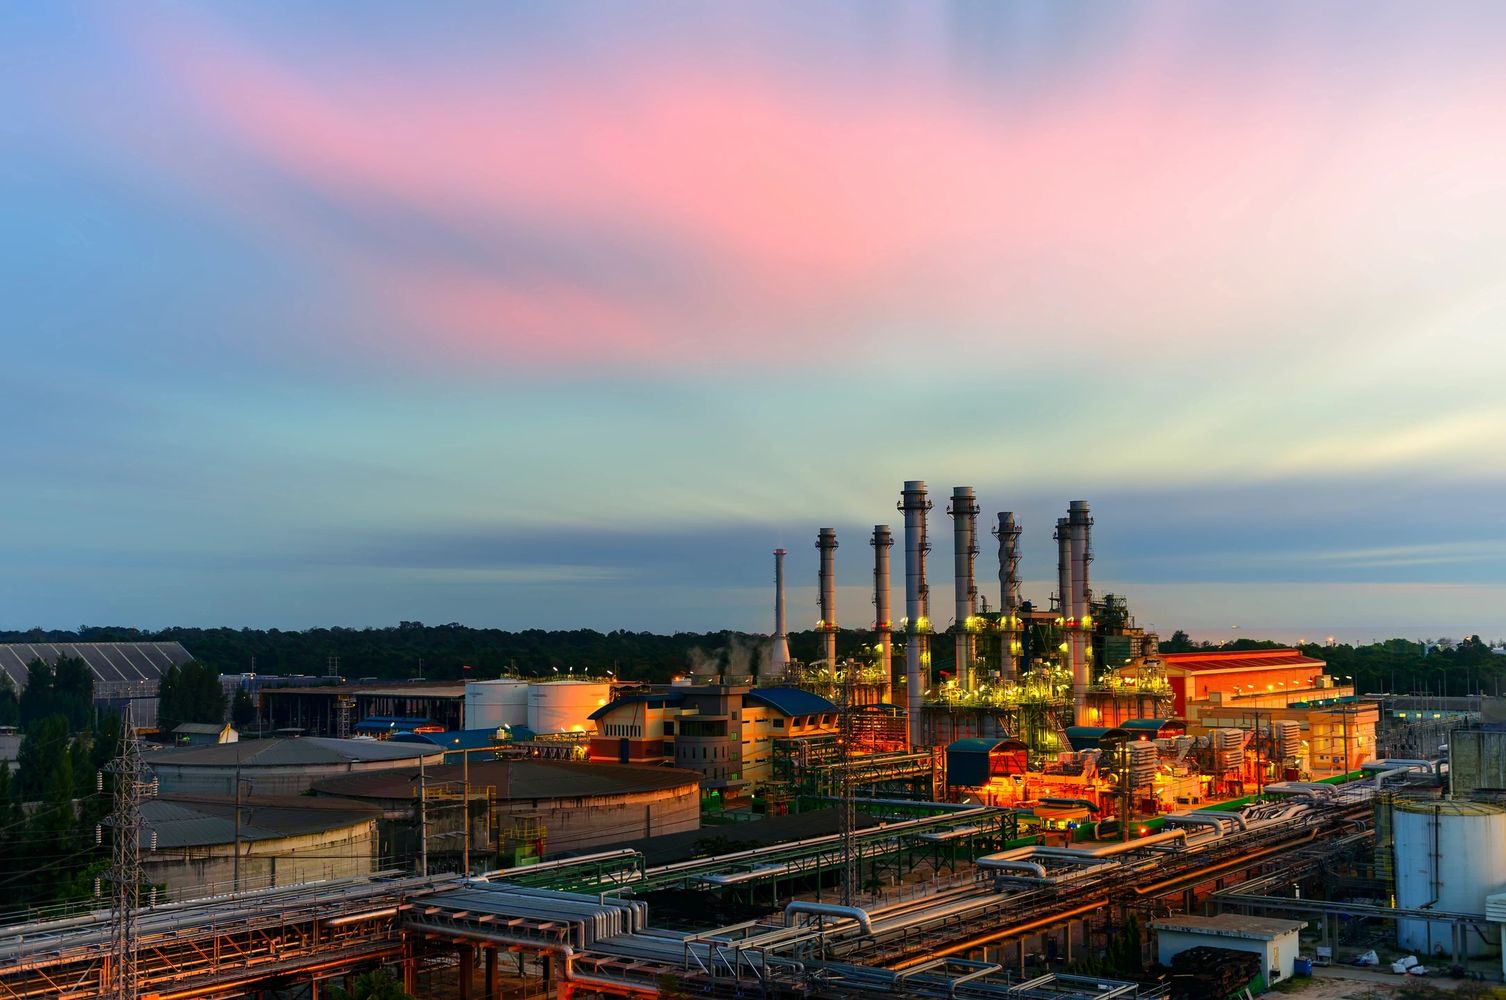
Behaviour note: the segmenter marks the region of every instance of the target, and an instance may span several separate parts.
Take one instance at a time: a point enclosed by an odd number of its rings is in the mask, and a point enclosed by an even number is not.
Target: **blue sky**
[[[868,529],[889,521],[903,479],[977,486],[985,516],[1011,508],[1025,521],[1027,595],[1044,600],[1054,568],[1049,529],[1069,499],[1088,498],[1098,519],[1096,579],[1157,627],[1281,635],[1506,634],[1506,527],[1502,516],[1506,290],[1506,16],[1498,5],[1268,4],[1257,11],[1172,5],[645,5],[576,4],[344,9],[279,3],[240,8],[17,5],[0,12],[0,293],[6,303],[0,422],[8,431],[0,510],[0,625],[368,625],[415,619],[513,627],[768,628],[771,548],[789,547],[793,619],[814,621],[815,528],[839,527],[843,623],[867,621]]]

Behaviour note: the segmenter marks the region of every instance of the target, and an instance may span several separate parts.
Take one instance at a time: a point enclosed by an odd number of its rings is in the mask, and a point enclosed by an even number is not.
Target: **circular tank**
[[[1487,895],[1506,890],[1506,808],[1493,804],[1464,801],[1396,801],[1392,807],[1397,907],[1430,909],[1484,915]],[[1398,943],[1424,960],[1453,954],[1452,927],[1447,923],[1419,920],[1398,920]],[[1499,951],[1499,930],[1492,927],[1482,936],[1470,930],[1467,936],[1468,953],[1472,956]]]
[[[595,730],[595,723],[589,719],[590,715],[610,700],[610,685],[606,682],[578,680],[533,683],[528,689],[527,726],[537,733],[586,732]]]
[[[492,729],[502,726],[525,726],[528,719],[528,681],[515,679],[466,682],[463,727],[467,729]]]

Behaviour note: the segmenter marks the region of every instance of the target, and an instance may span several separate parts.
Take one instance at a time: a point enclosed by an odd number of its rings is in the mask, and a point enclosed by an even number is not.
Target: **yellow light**
[[[1067,652],[1069,648],[1068,643],[1064,642],[1059,645],[1059,651],[1063,652]]]

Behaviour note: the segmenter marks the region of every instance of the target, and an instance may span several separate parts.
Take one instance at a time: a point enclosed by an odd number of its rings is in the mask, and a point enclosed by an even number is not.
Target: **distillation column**
[[[768,677],[779,678],[787,669],[790,660],[785,611],[784,566],[785,549],[780,548],[773,551],[775,559],[775,627],[770,658],[767,667]]]
[[[1091,646],[1091,594],[1089,582],[1089,567],[1092,557],[1090,545],[1090,529],[1092,522],[1087,501],[1076,500],[1069,503],[1069,523],[1071,554],[1072,599],[1068,625],[1072,639],[1071,648],[1075,703],[1079,718],[1084,717],[1086,690],[1092,679]],[[1082,678],[1080,691],[1078,680]]]
[[[824,659],[829,677],[835,678],[837,665],[836,647],[838,626],[836,621],[835,604],[834,554],[838,545],[834,528],[820,528],[816,546],[819,551],[819,601],[821,617],[817,627],[822,634]]]
[[[880,701],[887,703],[892,699],[892,635],[893,629],[890,587],[890,550],[893,545],[892,531],[889,525],[875,525],[870,542],[874,549],[874,590],[875,622],[874,627],[878,640],[878,664],[882,685]]]
[[[1018,681],[1020,665],[1019,658],[1022,651],[1019,611],[1021,600],[1018,570],[1020,557],[1018,548],[1021,531],[1013,512],[1000,512],[998,516],[999,524],[993,531],[999,542],[999,577],[1001,589],[1001,655],[1000,668],[1005,683]]]
[[[948,512],[954,520],[955,651],[956,681],[960,690],[971,690],[974,685],[974,665],[976,653],[976,636],[973,630],[976,614],[977,591],[974,572],[975,560],[978,549],[976,538],[976,520],[979,509],[972,486],[954,487]]]
[[[913,746],[926,745],[922,713],[924,692],[929,685],[930,658],[929,643],[928,593],[925,578],[925,557],[930,548],[926,538],[927,513],[931,508],[924,481],[905,481],[901,502],[896,507],[905,515],[906,611],[906,670],[910,741]]]

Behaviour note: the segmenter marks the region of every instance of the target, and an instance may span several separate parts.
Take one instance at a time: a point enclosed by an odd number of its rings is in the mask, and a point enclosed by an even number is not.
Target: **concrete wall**
[[[241,884],[243,890],[367,874],[376,869],[377,825],[375,818],[318,833],[242,843]],[[166,885],[169,899],[189,899],[231,891],[234,883],[234,843],[157,850],[143,855],[142,865],[149,882]]]
[[[418,767],[419,757],[385,760],[359,761],[301,766],[241,766],[242,795],[297,795],[308,791],[316,781],[351,773]],[[161,793],[168,794],[218,796],[234,796],[237,768],[232,765],[178,765],[147,757],[147,764],[159,780]],[[443,749],[436,747],[427,759],[431,766],[443,760]]]
[[[1189,931],[1157,929],[1158,962],[1169,966],[1174,955],[1195,947],[1215,947],[1244,952],[1252,952],[1262,956],[1261,972],[1268,984],[1288,979],[1293,975],[1294,960],[1298,953],[1298,932],[1294,930],[1280,935],[1273,941],[1244,939],[1221,934],[1207,934]]]

